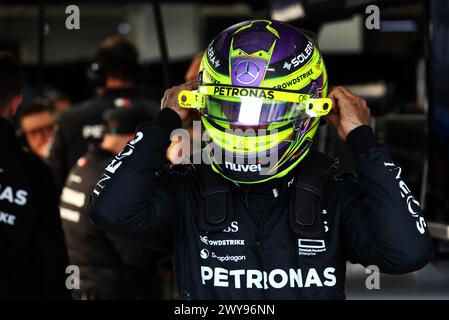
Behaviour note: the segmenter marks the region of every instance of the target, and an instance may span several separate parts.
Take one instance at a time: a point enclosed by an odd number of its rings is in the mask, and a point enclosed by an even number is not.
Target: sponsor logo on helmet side
[[[259,176],[271,176],[277,173],[276,165],[279,160],[278,148],[274,147],[270,149],[263,150],[264,147],[268,145],[278,137],[279,132],[276,128],[272,130],[248,128],[243,129],[223,128],[217,129],[207,117],[204,118],[205,130],[203,130],[201,121],[193,121],[193,130],[179,129],[175,129],[171,134],[170,139],[177,142],[170,151],[170,159],[173,163],[196,164],[203,164],[219,166],[219,170],[229,173],[236,171],[242,174],[247,173],[256,176],[256,172]],[[253,157],[246,156],[246,153],[252,153],[257,151],[257,156]],[[108,175],[101,178],[109,179]],[[203,148],[205,143],[208,148]],[[257,140],[251,138],[257,136]],[[229,149],[224,148],[225,144]]]
[[[304,239],[298,238],[298,241],[299,255],[308,256],[314,256],[319,253],[322,253],[326,251],[326,247],[325,242],[324,240],[312,239]]]
[[[199,83],[202,83],[202,81],[207,84],[213,83],[214,84],[218,84],[221,82],[215,78],[214,78],[212,74],[206,71],[203,71],[202,75],[203,79],[201,82],[199,79]]]
[[[293,67],[294,68],[296,68],[307,60],[311,55],[313,51],[313,45],[311,41],[308,41],[308,42],[303,52],[300,53],[295,57],[290,60],[290,62],[285,62],[283,68],[289,70]]]
[[[284,89],[294,85],[300,82],[309,77],[314,73],[313,68],[312,68],[307,71],[299,75],[295,78],[289,80],[281,84],[276,86],[276,88],[280,89]]]
[[[250,289],[281,289],[285,287],[296,288],[323,287],[332,287],[336,285],[335,267],[325,267],[321,273],[315,268],[311,268],[306,270],[300,269],[295,269],[291,268],[287,270],[279,269],[275,269],[268,272],[254,269],[242,269],[230,270],[223,268],[217,267],[213,269],[207,266],[201,266],[201,277],[202,285],[211,284],[215,287],[230,287],[239,289],[243,287]]]
[[[216,56],[214,50],[212,46],[213,43],[212,42],[207,51],[207,55],[209,60],[210,65],[216,68],[218,68],[220,65],[220,61]]]
[[[240,172],[260,172],[262,169],[261,164],[238,164],[226,161],[225,162],[225,168],[233,171]]]
[[[285,62],[283,66],[283,70],[284,69],[290,70],[292,65],[293,64],[291,64],[287,62]]]

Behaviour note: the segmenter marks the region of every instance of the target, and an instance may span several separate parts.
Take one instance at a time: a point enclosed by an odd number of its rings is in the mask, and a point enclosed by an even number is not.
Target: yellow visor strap
[[[304,110],[307,115],[311,117],[325,116],[332,110],[332,100],[328,98],[313,98],[307,94],[268,89],[247,88],[207,85],[209,86],[200,86],[198,90],[191,91],[187,90],[182,90],[178,96],[178,102],[180,107],[185,108],[203,109],[205,106],[206,96],[215,96],[240,98],[245,97],[257,98],[267,100],[279,101],[295,103],[300,107],[300,110]]]

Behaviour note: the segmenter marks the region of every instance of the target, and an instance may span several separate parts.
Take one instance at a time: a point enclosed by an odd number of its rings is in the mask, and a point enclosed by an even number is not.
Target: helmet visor
[[[247,126],[255,126],[304,120],[306,118],[322,116],[328,114],[331,109],[331,100],[327,98],[312,98],[309,94],[266,88],[247,88],[218,85],[220,86],[207,85],[199,87],[198,91],[194,92],[183,90],[178,97],[178,101],[181,107],[198,109],[202,115],[234,125]]]
[[[204,107],[200,109],[200,113],[208,117],[235,125],[248,126],[264,125],[303,119],[309,117],[305,111],[306,105],[303,103],[288,102],[271,100],[263,98],[247,97],[234,97],[212,96],[205,96]]]

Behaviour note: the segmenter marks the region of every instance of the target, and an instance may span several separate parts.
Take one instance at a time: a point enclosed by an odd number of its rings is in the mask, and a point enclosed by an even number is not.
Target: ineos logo
[[[105,169],[105,171],[102,175],[94,188],[93,192],[97,197],[105,186],[105,182],[109,180],[111,177],[122,164],[122,163],[127,157],[131,156],[134,151],[135,146],[138,142],[142,140],[143,136],[143,133],[139,131],[136,135],[135,139],[129,142],[120,153],[115,156],[110,163]]]
[[[105,170],[113,174],[114,174],[117,169],[119,168],[122,163],[122,160],[127,157],[131,155],[134,151],[135,144],[140,141],[143,137],[143,133],[141,132],[137,132],[136,137],[136,138],[128,143],[114,158],[111,162],[106,168]]]
[[[424,234],[427,226],[424,217],[420,216],[419,214],[421,211],[419,202],[412,195],[410,190],[406,184],[401,178],[401,168],[393,163],[384,162],[384,166],[391,171],[397,170],[398,172],[395,178],[397,180],[399,180],[399,185],[401,197],[406,199],[407,208],[412,217],[417,219],[416,223],[416,227],[420,234]]]

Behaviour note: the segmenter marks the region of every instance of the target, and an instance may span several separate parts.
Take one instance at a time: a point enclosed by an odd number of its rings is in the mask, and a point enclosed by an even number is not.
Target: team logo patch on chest
[[[204,260],[211,260],[215,259],[222,263],[225,262],[237,262],[246,260],[246,256],[242,249],[246,244],[244,239],[236,239],[239,228],[238,221],[232,221],[228,227],[215,234],[205,235],[199,235],[200,247],[200,257]],[[232,251],[233,255],[229,255]]]
[[[314,256],[327,250],[326,247],[325,240],[321,239],[304,239],[298,238],[298,254],[301,256]]]

